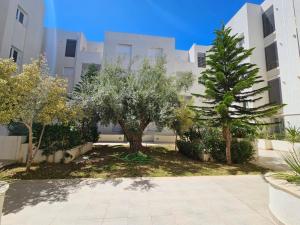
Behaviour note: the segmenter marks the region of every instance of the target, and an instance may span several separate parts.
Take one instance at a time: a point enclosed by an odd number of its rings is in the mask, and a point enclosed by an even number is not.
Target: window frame
[[[265,54],[266,68],[267,72],[277,68],[279,67],[279,63],[278,50],[277,43],[276,41],[271,44],[265,47]],[[274,58],[275,56],[276,60],[275,62],[271,61],[272,60],[271,55],[268,54],[268,49],[269,49],[273,48],[271,47],[274,46],[275,52],[273,52],[274,54]]]
[[[27,14],[19,5],[16,12],[16,20],[21,24],[24,26],[26,25]]]
[[[77,45],[78,41],[75,39],[66,39],[65,52],[65,57],[70,58],[76,58],[77,49]],[[73,49],[69,49],[74,46],[71,45],[70,47],[70,44],[74,44],[75,42],[75,48]]]
[[[13,60],[17,65],[21,65],[22,63],[23,56],[23,52],[16,48],[17,47],[11,46],[10,51],[9,58],[13,59]],[[17,53],[16,60],[14,56],[14,55],[15,51]]]
[[[262,15],[263,31],[264,38],[265,38],[272,34],[276,31],[275,16],[274,6],[273,5],[267,9]]]
[[[206,68],[207,64],[206,59],[206,53],[204,52],[198,52],[197,55],[197,64],[198,68]],[[202,60],[199,59],[203,58],[202,59]]]
[[[268,91],[269,99],[269,103],[272,104],[282,104],[283,100],[282,99],[282,91],[281,84],[281,80],[279,77],[268,81],[268,85],[269,89]],[[276,89],[272,89],[272,83],[277,85],[274,86],[273,84],[273,88],[278,88],[275,90]],[[275,96],[271,94],[276,93],[277,95]],[[276,100],[272,101],[272,99],[273,98]]]

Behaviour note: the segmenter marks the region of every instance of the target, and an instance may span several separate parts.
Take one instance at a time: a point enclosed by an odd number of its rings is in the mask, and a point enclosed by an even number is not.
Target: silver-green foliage
[[[283,154],[282,156],[284,160],[291,169],[299,176],[300,176],[300,150],[295,148],[295,144],[297,140],[298,141],[300,137],[300,129],[296,127],[290,127],[286,129],[287,135],[288,140],[292,143],[292,150],[291,150],[287,153]]]
[[[122,68],[119,64],[110,65],[106,65],[93,80],[82,84],[82,92],[75,93],[74,99],[85,107],[90,106],[96,109],[100,119],[103,124],[110,124],[108,123],[120,124],[131,145],[134,142],[138,142],[141,147],[141,139],[144,129],[152,122],[161,128],[167,125],[172,117],[175,110],[178,105],[178,86],[175,79],[166,75],[166,72],[164,60],[157,60],[156,65],[152,65],[146,61],[136,70],[130,70]]]

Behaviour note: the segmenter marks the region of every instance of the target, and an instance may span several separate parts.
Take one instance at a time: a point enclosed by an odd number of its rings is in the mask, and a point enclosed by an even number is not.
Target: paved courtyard
[[[6,198],[2,225],[274,225],[267,207],[268,197],[268,190],[266,184],[261,176],[227,176],[225,177],[195,177],[173,178],[152,178],[104,180],[64,180],[30,181],[20,181],[12,184]]]

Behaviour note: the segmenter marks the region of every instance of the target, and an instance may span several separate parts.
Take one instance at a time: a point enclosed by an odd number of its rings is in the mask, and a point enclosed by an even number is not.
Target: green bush
[[[247,139],[255,138],[258,134],[258,127],[256,126],[251,125],[243,123],[239,121],[235,121],[232,125],[231,129],[232,135],[235,138],[249,138]]]
[[[188,140],[177,140],[176,143],[178,149],[180,153],[188,157],[189,158],[197,160],[201,160],[202,158],[201,156],[203,152],[204,148],[203,144],[200,142],[201,143],[186,141]]]
[[[248,162],[252,160],[255,154],[255,150],[252,145],[251,142],[244,140],[240,141],[234,140],[231,146],[232,162],[236,164],[240,164]],[[216,148],[211,148],[210,152],[215,161],[221,163],[225,163],[226,161],[226,146],[225,141],[216,139],[218,140],[215,140],[215,144]]]
[[[43,152],[45,155],[49,155],[57,151],[62,150],[67,150],[79,145],[83,144],[85,142],[82,138],[80,130],[75,126],[73,125],[66,125],[56,124],[54,125],[50,125],[45,127],[45,129],[40,148]],[[35,124],[33,128],[34,136],[34,137],[38,137],[41,132],[42,128],[43,127],[39,124]],[[36,138],[34,141],[37,142]]]
[[[84,122],[78,123],[74,122],[66,125],[60,124],[55,124],[46,126],[45,129],[40,148],[45,155],[49,155],[57,151],[62,150],[67,150],[87,142],[93,142],[97,141],[98,137],[97,127],[91,123],[87,121],[82,121]],[[28,134],[27,128],[23,124],[17,123],[12,123],[8,126],[9,128],[10,135],[23,136],[27,136]],[[38,124],[34,124],[33,129],[34,143],[38,143],[37,137],[39,137],[42,130],[42,125]]]

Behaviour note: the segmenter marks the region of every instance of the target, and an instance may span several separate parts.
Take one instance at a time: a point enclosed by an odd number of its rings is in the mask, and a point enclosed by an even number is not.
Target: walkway
[[[282,154],[286,154],[286,152],[282,152],[273,150],[259,150],[257,162],[256,160],[255,164],[262,167],[268,168],[275,171],[285,171],[289,170],[289,168],[282,158]]]
[[[96,180],[59,180],[37,181],[20,181],[13,184],[7,194],[2,225],[274,225],[270,216],[267,205],[268,192],[267,185],[261,176],[228,176],[224,177],[200,177],[136,179]]]

